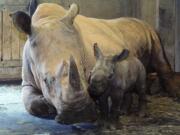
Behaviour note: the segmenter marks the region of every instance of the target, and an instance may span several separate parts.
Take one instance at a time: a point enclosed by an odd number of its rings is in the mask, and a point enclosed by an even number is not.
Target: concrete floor
[[[43,119],[35,117],[27,113],[25,109],[24,108],[21,97],[21,90],[20,92],[21,87],[20,86],[8,85],[10,86],[3,85],[5,86],[0,86],[0,135],[44,135],[69,134],[78,134],[85,130],[89,129],[94,128],[93,125],[88,124],[74,125],[69,126],[65,125],[61,125],[57,123],[52,119]]]
[[[62,125],[57,123],[52,119],[43,119],[35,117],[31,115],[26,112],[22,103],[21,96],[21,87],[12,85],[4,85],[0,87],[0,135],[120,135],[118,134],[125,135],[180,135],[180,103],[176,102],[171,99],[167,97],[163,97],[162,95],[157,95],[149,97],[148,98],[149,101],[147,110],[148,112],[148,117],[144,118],[141,118],[133,114],[129,116],[124,116],[120,118],[120,120],[123,126],[120,130],[102,130],[96,129],[95,125],[89,124],[84,124],[66,125]]]

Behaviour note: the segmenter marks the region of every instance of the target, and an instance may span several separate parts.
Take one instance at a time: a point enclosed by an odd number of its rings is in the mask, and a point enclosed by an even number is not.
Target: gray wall
[[[61,5],[66,8],[68,8],[70,4],[74,2],[78,4],[80,8],[80,14],[91,17],[102,18],[108,19],[109,18],[115,18],[125,16],[131,16],[135,17],[140,18],[147,21],[153,26],[156,28],[158,26],[157,19],[157,1],[160,1],[158,0],[38,0],[38,3],[48,2],[57,3]],[[25,9],[27,5],[30,0],[0,0],[0,8],[1,10],[5,8],[6,9],[11,11],[20,10],[25,10]]]
[[[57,3],[65,7],[66,8],[68,8],[71,3],[77,3],[80,7],[80,14],[82,14],[86,16],[100,18],[115,18],[125,16],[131,16],[143,19],[147,21],[155,27],[157,26],[157,20],[156,22],[157,14],[157,1],[160,1],[158,0],[38,0],[39,3],[48,2]],[[25,8],[30,0],[0,0],[0,9],[2,9],[4,8],[11,11],[20,10],[25,10]]]
[[[165,50],[171,65],[173,68],[174,70],[175,66],[175,39],[176,41],[175,36],[175,18],[177,14],[175,12],[175,1],[177,0],[159,0],[159,26],[158,30],[162,41],[162,44],[165,46]]]
[[[132,12],[131,8],[125,8],[130,6],[133,0],[38,0],[39,3],[47,2],[51,2],[60,4],[66,8],[68,8],[70,4],[74,2],[78,4],[80,7],[80,13],[84,15],[92,17],[105,18],[114,18],[122,16],[129,16],[133,13]],[[0,9],[6,8],[7,9],[13,11],[18,9],[23,10],[24,10],[29,0],[0,0]]]

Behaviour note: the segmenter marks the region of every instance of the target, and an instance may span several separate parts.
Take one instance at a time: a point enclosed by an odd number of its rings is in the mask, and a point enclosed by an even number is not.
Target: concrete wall
[[[175,34],[175,18],[177,14],[175,12],[175,0],[160,0],[159,5],[159,32],[162,42],[162,43],[165,47],[165,51],[167,55],[171,65],[173,68],[174,70],[175,66]]]
[[[126,7],[130,7],[133,0],[38,0],[39,3],[48,2],[56,3],[60,4],[66,8],[68,8],[70,4],[74,2],[77,3],[80,7],[80,13],[84,15],[92,17],[105,18],[114,18],[122,16],[129,16],[132,14],[132,10],[128,10],[131,9]],[[0,0],[0,9],[6,8],[7,9],[13,11],[18,9],[22,10],[26,10],[25,9],[29,0]]]
[[[38,0],[38,3],[42,3],[46,2],[57,3],[61,5],[66,8],[69,8],[69,5],[73,3],[77,3],[79,5],[80,9],[80,14],[91,17],[102,18],[108,19],[109,18],[115,18],[125,16],[130,16],[139,18],[144,20],[148,22],[153,26],[156,28],[158,27],[158,7],[158,1],[160,0]],[[27,5],[30,0],[0,0],[0,8],[1,10],[5,8],[6,9],[11,11],[20,10],[25,10],[27,6]],[[167,0],[170,1],[172,0]]]

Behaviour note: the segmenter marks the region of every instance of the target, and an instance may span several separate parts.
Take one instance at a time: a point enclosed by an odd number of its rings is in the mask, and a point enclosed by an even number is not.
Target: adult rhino
[[[131,18],[121,18],[109,20],[90,18],[81,15],[77,15],[79,10],[77,4],[72,4],[67,12],[62,6],[55,4],[45,3],[39,5],[32,18],[26,14],[19,11],[13,14],[12,15],[13,21],[16,27],[28,35],[28,39],[24,48],[22,77],[23,81],[22,85],[23,99],[27,111],[34,115],[43,116],[48,115],[56,110],[58,114],[56,118],[59,122],[71,123],[92,120],[96,118],[96,114],[94,104],[87,93],[87,82],[89,73],[95,63],[93,51],[93,43],[97,42],[104,53],[109,54],[113,54],[121,52],[125,48],[130,51],[130,55],[138,57],[149,71],[156,71],[163,86],[171,96],[177,96],[180,86],[180,77],[173,72],[166,58],[165,54],[158,37],[154,30],[146,23],[137,19]]]

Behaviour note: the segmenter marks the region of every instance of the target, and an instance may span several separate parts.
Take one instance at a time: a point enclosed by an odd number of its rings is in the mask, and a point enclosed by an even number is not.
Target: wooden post
[[[132,12],[131,16],[137,18],[141,18],[141,3],[142,5],[141,0],[131,0],[132,2]]]
[[[175,31],[176,29],[175,34],[175,70],[176,72],[180,72],[180,0],[176,0],[175,6],[177,7],[175,9],[177,10],[175,11],[176,19],[175,24],[176,22],[175,29],[176,27]]]
[[[12,48],[12,60],[19,60],[20,58],[20,51],[19,47],[20,49],[19,42],[19,33],[16,29],[12,23],[12,28],[11,26],[12,30],[12,40],[11,44]]]
[[[172,68],[174,69],[175,67],[175,49],[175,0],[160,0],[159,5],[159,32],[161,39],[163,46],[164,44],[165,51]]]
[[[3,60],[10,60],[11,58],[11,39],[12,41],[11,34],[11,29],[12,31],[11,26],[11,21],[9,16],[9,12],[5,11],[3,11]]]
[[[3,58],[2,54],[3,56],[3,11],[0,11],[0,61],[2,61],[2,56]]]
[[[23,50],[26,39],[26,35],[23,33],[19,33],[19,49],[20,59],[22,59]]]

